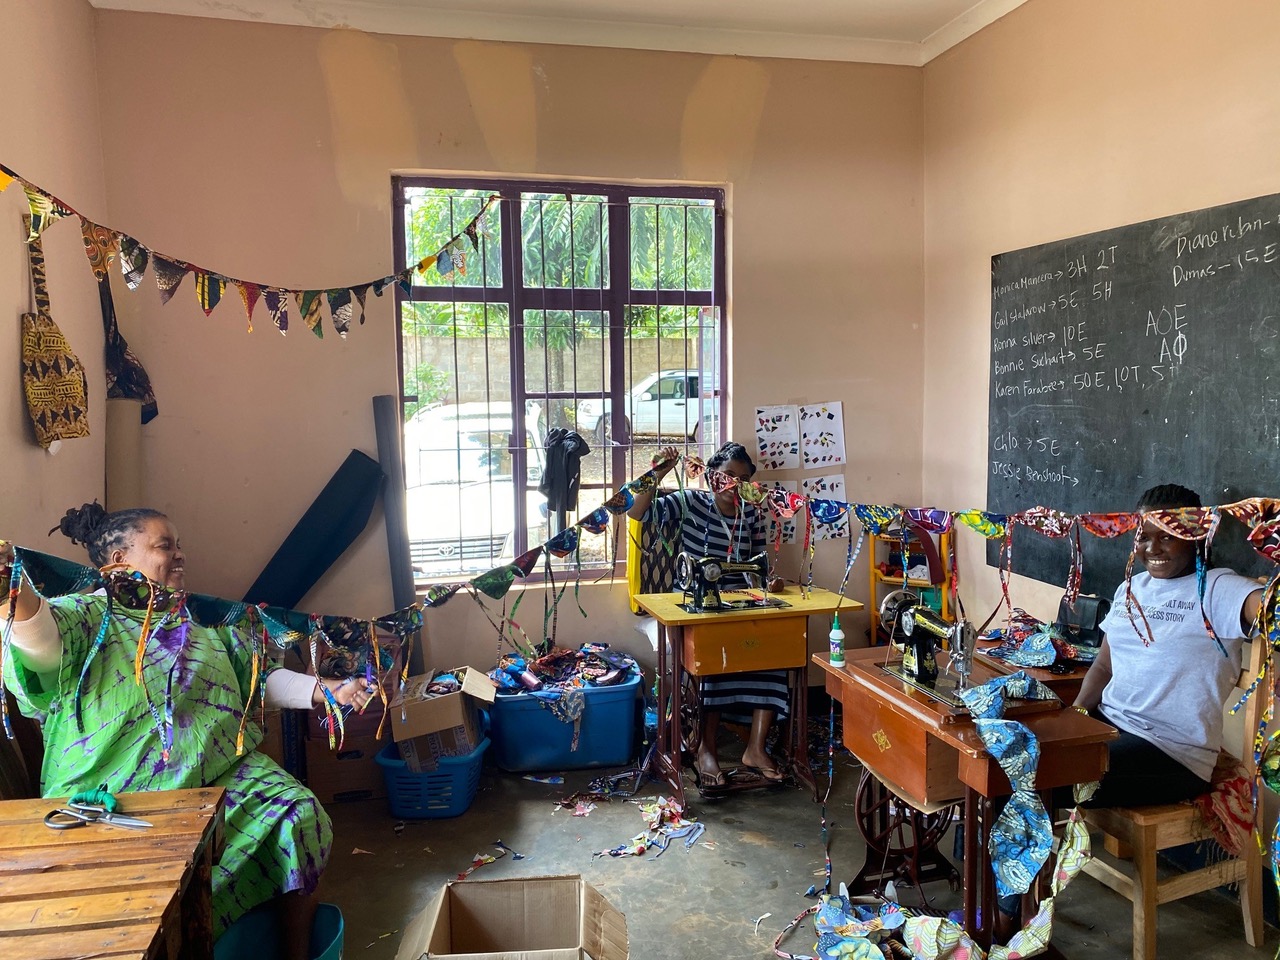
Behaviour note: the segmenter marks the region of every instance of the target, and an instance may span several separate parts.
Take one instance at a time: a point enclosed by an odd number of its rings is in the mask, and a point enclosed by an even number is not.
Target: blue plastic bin
[[[440,757],[436,771],[412,772],[401,758],[395,744],[390,744],[376,755],[376,761],[382,769],[387,788],[389,809],[392,816],[403,819],[430,819],[456,817],[465,812],[473,801],[478,790],[483,757],[490,744],[490,739],[486,737],[467,755],[456,757]]]
[[[278,960],[282,955],[280,951],[280,927],[277,910],[272,902],[256,908],[233,923],[214,944],[214,960],[243,960],[250,957],[260,960]],[[310,954],[311,960],[341,960],[344,936],[344,918],[339,908],[334,904],[320,903],[317,908],[312,928]]]
[[[577,750],[572,749],[574,724],[561,722],[531,694],[499,692],[490,708],[491,736],[498,766],[507,771],[527,772],[591,768],[626,765],[633,757],[641,674],[634,672],[626,681],[612,686],[584,688],[585,705],[580,722],[580,735]]]

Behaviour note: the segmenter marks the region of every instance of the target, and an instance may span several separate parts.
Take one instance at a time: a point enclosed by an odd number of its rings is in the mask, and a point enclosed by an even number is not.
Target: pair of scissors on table
[[[104,806],[70,802],[65,807],[54,809],[45,815],[44,824],[50,828],[60,830],[76,828],[96,823],[102,823],[131,828],[144,829],[154,825],[147,821],[110,812]]]

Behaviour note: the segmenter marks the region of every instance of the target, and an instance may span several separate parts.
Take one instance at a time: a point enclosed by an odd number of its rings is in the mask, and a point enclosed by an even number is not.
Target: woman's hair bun
[[[107,518],[108,514],[104,507],[96,500],[76,508],[68,509],[58,525],[49,531],[50,535],[56,531],[60,531],[75,543],[88,546]]]

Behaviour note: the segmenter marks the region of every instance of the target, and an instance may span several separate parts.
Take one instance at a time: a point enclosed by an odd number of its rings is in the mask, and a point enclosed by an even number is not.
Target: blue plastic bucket
[[[214,944],[214,960],[280,960],[280,926],[275,903],[266,903],[235,921]],[[341,960],[343,952],[344,918],[339,908],[335,904],[321,903],[317,908],[312,928],[310,954],[311,960]]]

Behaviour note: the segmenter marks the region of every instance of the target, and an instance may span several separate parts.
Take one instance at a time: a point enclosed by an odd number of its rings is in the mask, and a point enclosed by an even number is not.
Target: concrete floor
[[[801,790],[790,787],[749,792],[712,805],[693,801],[691,813],[708,825],[700,843],[687,854],[678,840],[659,858],[592,859],[590,853],[622,844],[644,828],[637,806],[624,800],[602,803],[585,819],[554,808],[553,801],[585,787],[593,772],[567,773],[564,786],[537,784],[486,766],[476,801],[467,813],[457,819],[407,822],[399,833],[382,800],[330,806],[335,828],[334,852],[320,891],[323,899],[339,904],[346,918],[346,960],[389,960],[395,956],[405,922],[431,899],[443,883],[468,867],[477,852],[493,852],[492,842],[499,839],[528,858],[517,862],[509,856],[474,872],[476,880],[575,872],[600,889],[628,918],[632,960],[715,957],[719,960],[758,960],[772,956],[772,939],[811,902],[801,895],[813,883],[822,884],[823,855],[818,806]],[[1245,944],[1238,905],[1219,894],[1205,893],[1159,908],[1160,957],[1271,959],[1280,937],[1268,927],[1267,946],[1253,950]],[[1081,874],[1060,897],[1053,943],[1070,960],[1123,958],[1131,956],[1131,909],[1128,902]],[[830,809],[835,881],[851,878],[862,862],[863,845],[851,814],[859,768],[849,756],[839,759]],[[958,909],[961,895],[939,881],[925,888],[935,908]],[[782,945],[792,953],[810,954],[814,947],[813,927],[807,922]],[[904,889],[899,898],[907,906],[919,903],[916,891]],[[654,796],[652,783],[639,795]],[[755,931],[754,919],[769,915]]]

